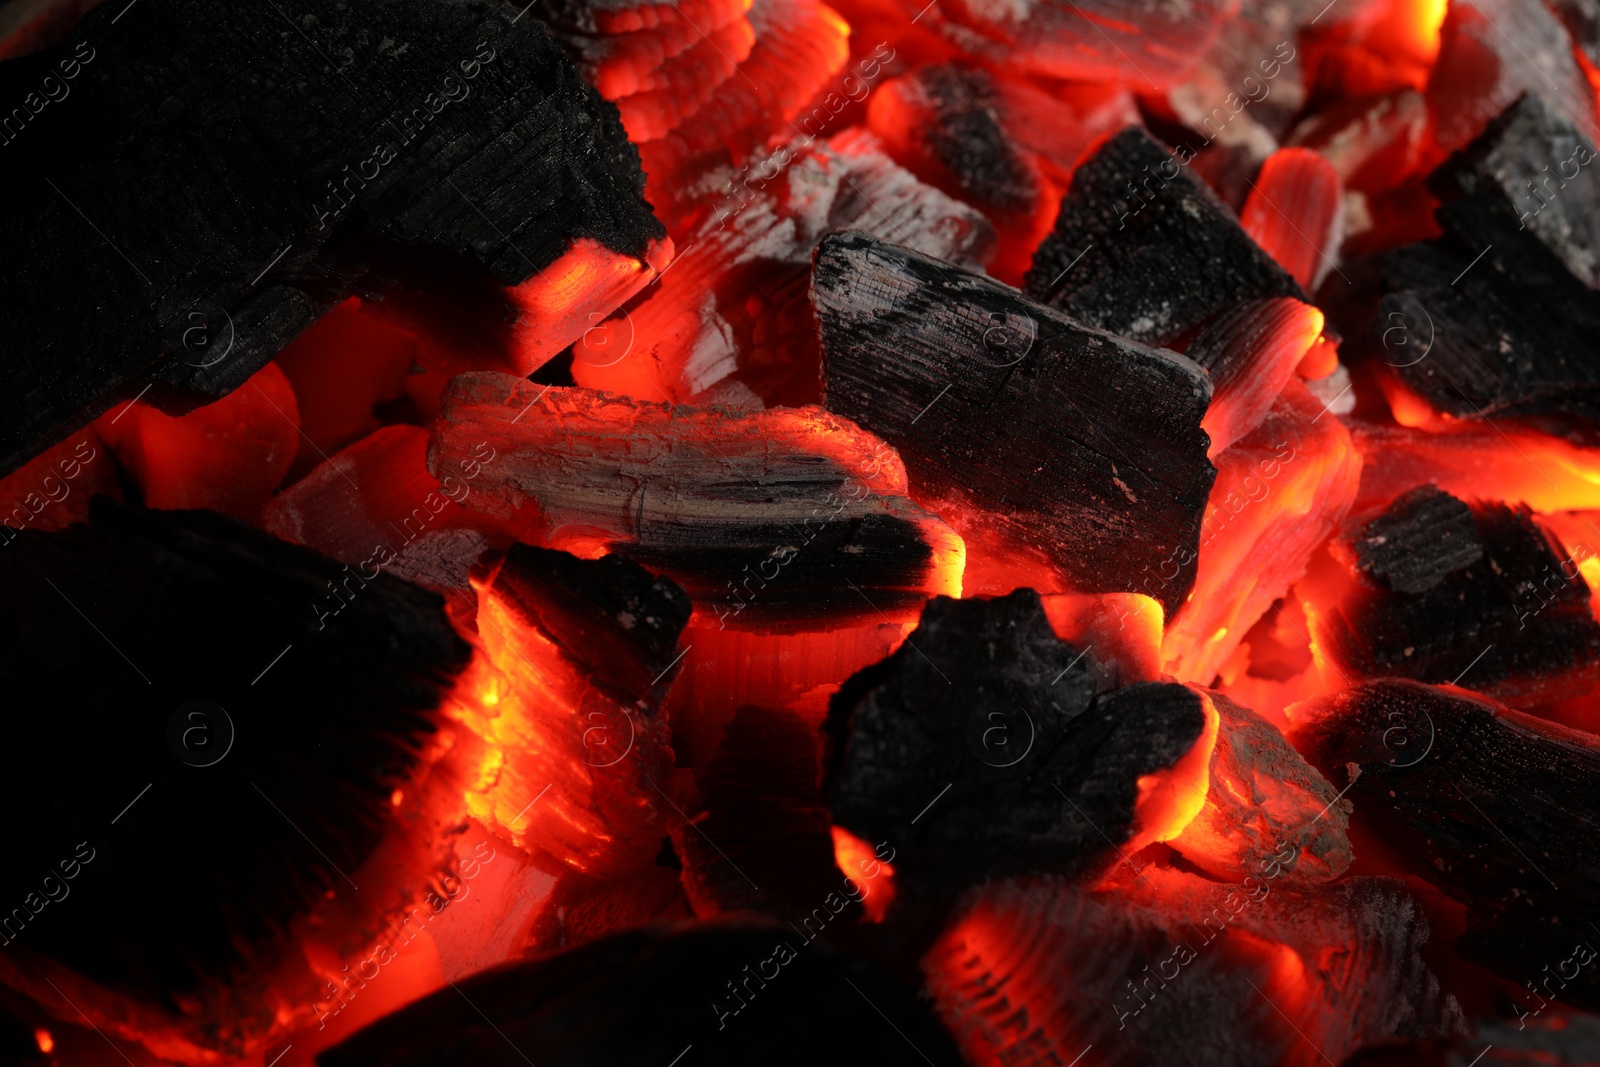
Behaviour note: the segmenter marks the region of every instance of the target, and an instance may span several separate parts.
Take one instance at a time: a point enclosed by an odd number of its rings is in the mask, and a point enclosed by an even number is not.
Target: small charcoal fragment
[[[1578,567],[1525,507],[1486,501],[1469,506],[1437,490],[1423,489],[1402,496],[1381,516],[1333,548],[1353,582],[1335,603],[1316,613],[1314,636],[1341,668],[1357,678],[1404,677],[1432,683],[1458,683],[1501,699],[1526,703],[1554,701],[1587,692],[1600,678],[1600,627],[1590,610],[1590,591]]]
[[[904,458],[914,494],[959,526],[963,511],[974,506],[1059,566],[1079,592],[1140,592],[1142,574],[1163,567],[1168,584],[1155,594],[1170,614],[1181,603],[1192,581],[1200,512],[1214,476],[1200,423],[1211,395],[1206,375],[1187,359],[1088,328],[995,282],[859,233],[831,235],[818,248],[811,292],[823,340],[824,405],[887,440]],[[949,496],[949,509],[931,502]]]
[[[998,600],[933,600],[903,648],[848,680],[832,702],[827,726],[829,745],[824,792],[835,823],[865,841],[893,843],[898,884],[914,896],[930,898],[985,878],[1028,871],[1095,872],[1118,860],[1118,849],[1145,831],[1140,778],[1171,768],[1201,740],[1208,718],[1199,695],[1181,686],[1157,683],[1137,684],[1096,702],[1094,680],[1079,650],[1055,637],[1036,593],[1022,589]]]
[[[1141,129],[1129,128],[1109,139],[1077,169],[1051,234],[1039,248],[1024,287],[1028,295],[1092,326],[1152,345],[1171,344],[1218,314],[1246,300],[1287,296],[1310,302],[1295,280],[1248,236],[1233,213],[1184,165],[1187,161],[1164,150]]]
[[[318,1058],[322,1067],[435,1067],[440,1064],[527,1062],[544,1067],[662,1067],[688,1052],[694,1063],[720,1067],[746,1067],[753,1063],[874,1067],[906,1061],[909,1046],[933,1067],[959,1067],[961,1061],[949,1038],[912,991],[882,969],[814,942],[788,925],[746,923],[673,930],[657,928],[623,933],[541,960],[513,964],[468,978],[386,1017]]]
[[[1398,497],[1386,512],[1366,525],[1351,541],[1358,568],[1396,592],[1414,594],[1432,589],[1450,574],[1478,562],[1485,556],[1472,511],[1464,502],[1432,486],[1424,486]]]
[[[1600,888],[1600,739],[1529,716],[1459,690],[1401,680],[1362,684],[1335,697],[1290,708],[1293,744],[1355,803],[1352,822],[1384,845],[1395,861],[1467,904],[1475,927],[1462,949],[1478,941],[1477,959],[1518,983],[1561,963],[1575,942],[1595,936],[1589,925]],[[1589,967],[1563,995],[1600,1003],[1600,981]]]

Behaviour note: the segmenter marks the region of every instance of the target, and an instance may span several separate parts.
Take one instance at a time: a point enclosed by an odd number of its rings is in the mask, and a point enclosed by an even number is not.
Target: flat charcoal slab
[[[510,375],[476,371],[458,376],[447,386],[429,450],[429,468],[440,473],[487,454],[465,506],[482,520],[504,525],[523,542],[590,553],[596,543],[676,579],[701,609],[716,612],[719,624],[790,623],[856,614],[870,606],[911,619],[930,595],[958,591],[965,548],[957,535],[906,497],[906,474],[889,447],[849,422],[815,407],[749,413],[735,409],[677,406],[575,388],[543,387]]]
[[[825,238],[816,253],[812,291],[823,343],[824,405],[888,440],[901,454],[918,498],[956,493],[992,513],[1018,537],[1050,556],[1081,592],[1134,592],[1145,568],[1178,574],[1159,596],[1170,618],[1192,584],[1201,517],[1216,471],[1207,460],[1208,436],[1199,428],[1212,393],[1207,375],[1189,360],[1087,327],[1022,296],[1012,288],[856,232]]]
[[[393,886],[367,885],[360,868],[386,836],[412,833],[390,800],[396,787],[410,791],[424,748],[444,721],[439,706],[468,662],[469,648],[451,628],[439,597],[388,575],[356,580],[350,568],[211,512],[130,510],[98,496],[88,522],[57,532],[23,531],[0,555],[0,676],[9,692],[40,697],[8,714],[3,773],[4,832],[13,855],[0,882],[8,900],[19,906],[75,847],[84,863],[61,906],[40,908],[19,930],[10,910],[0,980],[25,989],[69,1020],[80,1017],[44,983],[48,977],[103,1027],[240,1054],[275,1025],[276,1006],[301,992],[314,1003],[318,987],[288,930],[324,906],[328,935],[352,953],[378,932]],[[70,788],[47,787],[55,773],[41,756],[62,744],[61,726],[68,724],[74,777]],[[318,620],[335,587],[350,599],[335,618]],[[355,875],[366,892],[354,897],[345,874]],[[198,900],[228,901],[228,907],[196,907]]]
[[[1039,871],[1088,874],[1114,862],[1134,831],[1139,778],[1170,767],[1194,747],[1206,724],[1200,696],[1181,686],[1145,682],[1095,702],[1094,681],[1081,651],[1055,637],[1036,592],[1022,589],[996,600],[932,600],[903,648],[848,680],[830,704],[824,792],[835,823],[868,842],[891,841],[896,848],[896,886],[914,897],[928,900],[988,877]]]
[[[421,999],[371,1025],[317,1059],[323,1067],[435,1067],[440,1064],[531,1062],[543,1067],[663,1067],[693,1048],[686,1062],[717,1067],[836,1065],[840,1067],[873,1067],[906,1061],[908,1042],[931,1067],[959,1067],[961,1061],[951,1041],[912,991],[879,967],[811,942],[788,924],[742,923],[669,930],[657,927],[618,934],[554,956],[492,969]]]
[[[538,22],[501,5],[403,0],[268,3],[228,9],[194,0],[133,7],[105,5],[88,14],[70,42],[0,66],[0,94],[19,105],[6,116],[0,283],[12,297],[0,334],[5,351],[0,473],[152,383],[146,400],[178,412],[230,392],[344,295],[395,287],[412,266],[430,261],[456,275],[512,286],[553,263],[580,237],[640,258],[664,231],[642,198],[643,176],[613,107],[600,99]]]
[[[1025,283],[1026,294],[1085,323],[1152,345],[1168,344],[1244,301],[1288,296],[1311,303],[1298,284],[1245,233],[1234,213],[1198,178],[1140,128],[1131,127],[1112,137],[1076,170],[1052,232],[1039,247]]]
[[[1578,939],[1593,941],[1592,921],[1600,894],[1600,739],[1504,707],[1461,690],[1406,681],[1364,683],[1335,697],[1294,709],[1291,742],[1355,803],[1352,821],[1381,842],[1397,861],[1469,906],[1469,916],[1483,929],[1467,936],[1480,942],[1477,956],[1505,976],[1521,982],[1560,962]],[[1568,999],[1600,1004],[1600,981],[1591,967],[1564,993]]]
[[[1584,695],[1600,680],[1600,627],[1590,609],[1590,591],[1575,562],[1533,518],[1527,507],[1482,501],[1471,506],[1427,486],[1399,497],[1386,512],[1334,547],[1334,554],[1348,566],[1353,585],[1331,609],[1318,612],[1317,633],[1321,645],[1344,669],[1359,678],[1405,677],[1436,684],[1457,682],[1500,699],[1528,705]]]

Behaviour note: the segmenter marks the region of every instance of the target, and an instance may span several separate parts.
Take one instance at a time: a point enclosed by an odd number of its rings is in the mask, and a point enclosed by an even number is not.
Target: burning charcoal
[[[267,5],[220,16],[216,7],[189,0],[132,13],[101,7],[88,13],[69,43],[13,61],[9,85],[37,85],[55,70],[73,69],[70,99],[6,128],[8,236],[0,277],[17,298],[6,328],[8,410],[0,446],[0,470],[9,471],[34,452],[135,394],[175,415],[239,387],[293,337],[352,291],[386,293],[392,315],[445,330],[447,343],[530,370],[586,330],[581,311],[608,312],[649,279],[666,255],[663,230],[642,198],[643,175],[613,110],[588,88],[539,23],[469,7],[402,0],[372,9],[337,6],[292,16]],[[406,297],[443,272],[480,300],[441,316]],[[449,332],[467,322],[480,323],[470,337]],[[244,115],[257,116],[247,135],[237,126]],[[225,114],[200,101],[226,101]]]
[[[999,600],[932,600],[903,649],[848,681],[832,702],[827,728],[829,743],[824,791],[835,824],[867,842],[892,841],[897,854],[897,881],[916,897],[929,899],[986,878],[1035,870],[1093,874],[1150,841],[1172,837],[1203,800],[1205,764],[1216,736],[1216,717],[1201,695],[1177,685],[1139,684],[1097,701],[1083,652],[1055,637],[1036,592],[1020,590]]]
[[[1376,98],[1365,98],[1335,106],[1306,118],[1289,138],[1289,144],[1312,149],[1332,165],[1345,188],[1369,194],[1394,187],[1397,177],[1416,173],[1425,145],[1429,118],[1425,99],[1414,89],[1400,89]]]
[[[1590,66],[1600,68],[1600,4],[1593,0],[1556,0],[1550,6],[1564,24],[1578,49],[1582,51]]]
[[[103,440],[91,426],[43,452],[0,481],[0,548],[9,543],[22,529],[59,530],[75,522],[87,522],[91,499],[98,493],[121,499],[117,465]]]
[[[463,528],[463,522],[477,522],[463,507],[489,452],[481,451],[438,479],[429,474],[426,464],[428,433],[418,427],[395,425],[382,428],[342,450],[271,500],[264,511],[263,527],[283,539],[312,548],[366,574],[383,570],[444,594],[471,600],[468,571],[491,542],[480,530]],[[492,531],[502,548],[512,539],[502,532]]]
[[[1431,408],[1457,419],[1520,418],[1588,444],[1600,437],[1600,373],[1590,356],[1592,339],[1600,328],[1600,296],[1557,265],[1535,238],[1525,235],[1521,241],[1469,252],[1446,240],[1408,246],[1387,255],[1381,271],[1384,290],[1372,334],[1409,338],[1423,355],[1418,359],[1407,350],[1386,360],[1394,375]],[[1524,276],[1543,280],[1537,287],[1520,284]]]
[[[1240,6],[1237,14],[1227,20],[1189,82],[1169,94],[1170,99],[1192,86],[1200,92],[1203,109],[1223,107],[1225,116],[1236,103],[1247,117],[1274,141],[1282,140],[1306,103],[1307,65],[1295,45],[1324,13],[1315,0],[1260,0]],[[1214,139],[1223,131],[1210,131]]]
[[[832,893],[859,900],[860,889],[847,885],[834,863],[834,847],[819,788],[818,739],[814,725],[792,711],[746,706],[728,724],[716,758],[695,774],[696,799],[683,807],[689,821],[679,821],[673,832],[674,847],[683,860],[685,889],[696,914],[704,918],[735,911],[757,912],[803,924],[811,907]],[[838,916],[841,925],[860,919],[858,913]]]
[[[622,315],[594,327],[575,348],[573,376],[577,384],[654,401],[709,402],[740,387],[772,405],[817,403],[820,355],[807,292],[813,248],[824,233],[839,227],[858,227],[884,238],[892,237],[929,256],[976,267],[988,261],[996,238],[990,224],[975,210],[922,183],[889,159],[870,132],[856,128],[801,152],[782,147],[699,227],[666,277]]]
[[[1336,169],[1317,152],[1299,148],[1285,148],[1269,157],[1257,177],[1239,220],[1252,239],[1309,292],[1315,292],[1328,272],[1334,269],[1342,237],[1343,189]]]
[[[685,653],[676,644],[692,609],[681,587],[617,556],[585,561],[567,553],[517,544],[483,577],[477,622],[489,659],[464,680],[450,714],[486,743],[482,748],[461,741],[462,761],[489,769],[468,786],[467,811],[495,832],[528,850],[543,852],[565,866],[596,876],[635,872],[657,855],[663,830],[657,820],[666,798],[655,782],[671,771],[672,759],[663,704]]]
[[[1202,182],[1184,169],[1189,160],[1168,153],[1139,128],[1128,128],[1105,142],[1076,172],[1051,234],[1039,248],[1025,285],[1028,295],[1095,327],[1154,345],[1171,343],[1241,301],[1285,296],[1310,301],[1295,281],[1249,238],[1227,207]]]
[[[1101,695],[1141,682],[1162,681],[1160,654],[1163,618],[1162,608],[1153,598],[1137,593],[1094,596],[1068,593],[1040,597],[1055,634],[1068,644],[1085,648],[1085,661]]]
[[[1593,735],[1566,729],[1454,688],[1432,687],[1407,680],[1365,683],[1332,698],[1289,709],[1295,726],[1290,739],[1332,782],[1348,782],[1346,794],[1354,803],[1354,822],[1411,871],[1467,904],[1476,929],[1461,945],[1464,952],[1515,982],[1542,980],[1546,965],[1559,972],[1558,983],[1545,994],[1600,1005],[1600,985],[1591,966],[1576,977],[1562,965],[1577,940],[1593,943],[1594,901],[1600,897],[1600,744]]]
[[[1546,94],[1553,105],[1592,139],[1596,134],[1593,92],[1575,56],[1572,40],[1550,6],[1535,0],[1474,0],[1470,4],[1449,5],[1441,28],[1438,59],[1427,83],[1427,96],[1434,123],[1433,137],[1442,152],[1456,151],[1478,136],[1492,119],[1526,92]]]
[[[1210,686],[1253,626],[1303,577],[1313,554],[1343,520],[1357,492],[1362,461],[1344,427],[1302,385],[1290,381],[1264,421],[1217,459],[1219,474],[1204,517],[1194,591],[1169,625],[1163,647],[1166,671],[1181,680]],[[1176,555],[1142,576],[1142,589],[1154,595],[1187,560]]]
[[[906,498],[906,475],[891,451],[869,434],[818,408],[786,409],[750,415],[719,409],[680,408],[572,388],[541,387],[509,376],[483,372],[459,376],[449,387],[429,451],[430,469],[441,473],[474,456],[485,461],[466,507],[532,543],[581,551],[614,550],[673,575],[720,625],[782,619],[796,625],[870,607],[908,617],[932,594],[959,591],[963,548],[957,535]]]
[[[1340,803],[1334,788],[1293,749],[1276,728],[1250,710],[1215,692],[1210,695],[1220,719],[1217,743],[1211,759],[1205,805],[1170,845],[1186,859],[1217,877],[1238,881],[1260,873],[1269,858],[1291,844],[1297,846],[1297,855],[1281,865],[1285,884],[1327,882],[1342,875],[1354,859],[1347,834],[1349,802]]]
[[[94,427],[138,486],[145,505],[158,509],[210,509],[254,522],[288,472],[298,448],[299,419],[295,394],[282,370],[270,362],[230,394],[181,416],[169,416],[152,406],[135,400],[95,422]]]
[[[1156,595],[1169,613],[1181,603],[1192,580],[1200,508],[1214,476],[1199,423],[1211,394],[1204,374],[1187,360],[1088,328],[995,282],[857,233],[829,236],[819,247],[811,289],[822,334],[825,405],[885,438],[904,457],[918,496],[960,526],[975,510],[974,524],[992,523],[1051,559],[1078,592],[1152,592],[1137,586],[1141,572],[1183,553],[1188,557]]]
[[[942,0],[920,15],[914,2],[904,7],[964,54],[988,66],[1077,81],[1119,81],[1161,88],[1183,80],[1238,8],[1227,0],[1187,4],[1159,3],[1133,8],[1108,0],[1090,0],[1082,5],[1071,0],[1049,0],[1023,8],[995,7],[967,0]]]
[[[828,699],[849,676],[887,657],[905,638],[903,627],[887,622],[864,602],[857,617],[841,619],[828,629],[791,632],[782,627],[770,632],[720,626],[714,617],[693,621],[683,640],[695,650],[685,660],[673,707],[674,747],[680,766],[702,767],[714,758],[727,725],[739,708],[749,705],[795,710],[816,727],[826,714]]]
[[[1445,201],[1436,213],[1443,228],[1477,250],[1494,244],[1523,245],[1531,238],[1544,246],[1573,276],[1592,288],[1600,288],[1600,180],[1589,166],[1595,159],[1592,122],[1579,130],[1536,93],[1530,91],[1499,115],[1480,137],[1434,172],[1428,181]],[[1518,279],[1525,287],[1543,284],[1546,277],[1522,275]]]
[[[1224,1063],[1241,1067],[1309,1067],[1337,1062],[1362,1045],[1387,1039],[1437,1037],[1463,1029],[1461,1011],[1418,952],[1428,938],[1427,920],[1400,881],[1366,878],[1301,891],[1276,880],[1281,865],[1273,860],[1243,888],[1155,866],[1116,887],[1089,889],[1047,879],[994,882],[972,893],[921,964],[938,1011],[970,1063],[1024,1062],[1107,1065],[1177,1064],[1188,1067]]]
[[[445,1063],[487,1063],[519,1058],[547,1067],[659,1067],[692,1048],[695,1063],[721,1067],[769,1061],[866,1067],[905,1061],[909,1046],[934,1067],[958,1067],[961,1062],[948,1037],[911,990],[877,967],[809,941],[787,924],[745,924],[673,930],[649,929],[625,933],[545,959],[508,966],[474,976],[387,1017],[319,1058],[322,1067],[420,1067]]]
[[[299,449],[290,479],[302,476],[329,456],[380,427],[377,409],[408,396],[417,364],[417,340],[386,325],[361,310],[361,301],[352,298],[339,305],[291,343],[274,360],[293,386],[300,425]]]
[[[1538,703],[1584,693],[1600,680],[1600,628],[1589,608],[1590,592],[1578,568],[1549,533],[1536,524],[1528,508],[1485,501],[1470,507],[1437,490],[1420,489],[1398,499],[1388,511],[1333,547],[1353,584],[1336,602],[1317,612],[1314,632],[1321,646],[1342,668],[1358,678],[1402,677],[1435,683],[1460,682],[1499,699]]]
[[[994,222],[1006,239],[1000,248],[999,267],[1006,277],[1021,276],[1035,247],[1049,230],[1061,191],[1046,179],[1037,160],[1013,141],[1000,116],[1000,94],[994,77],[982,69],[950,64],[925,68],[884,84],[871,98],[868,117],[872,129],[884,139],[892,155],[921,179],[975,206]]]
[[[1356,566],[1364,575],[1396,592],[1416,595],[1432,589],[1452,573],[1478,563],[1484,556],[1472,510],[1462,501],[1432,486],[1419,488],[1396,499],[1383,516],[1368,525],[1353,544]]]
[[[1320,310],[1290,298],[1247,302],[1213,320],[1191,343],[1186,354],[1211,374],[1214,396],[1201,425],[1211,437],[1210,455],[1216,457],[1260,425],[1322,331],[1324,319]]]
[[[11,724],[6,833],[13,854],[6,866],[0,978],[73,1025],[87,1020],[121,1040],[142,1041],[181,1061],[240,1057],[290,1021],[309,1022],[323,979],[305,960],[357,951],[437,875],[462,804],[440,759],[441,706],[468,662],[468,649],[447,623],[437,597],[385,575],[366,583],[335,622],[319,628],[310,607],[343,577],[337,564],[214,513],[132,510],[97,497],[88,523],[53,533],[23,531],[0,555],[0,609],[8,652],[0,666],[11,692],[39,692],[43,679],[70,695],[75,777],[72,789],[40,790],[37,763],[54,743],[60,716],[21,716]]]
[[[671,218],[693,218],[705,200],[745,181],[760,149],[774,137],[797,136],[792,148],[829,132],[848,101],[836,89],[859,94],[845,83],[849,28],[833,9],[817,0],[755,0],[747,14],[756,39],[749,55],[700,108],[678,120],[669,134],[640,143],[649,199]],[[858,61],[850,71],[870,81],[894,53],[885,43],[874,55]]]

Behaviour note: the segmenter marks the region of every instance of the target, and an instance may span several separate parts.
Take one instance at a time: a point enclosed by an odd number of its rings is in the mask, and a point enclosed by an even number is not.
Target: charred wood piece
[[[1165,150],[1140,128],[1129,127],[1108,140],[1077,168],[1053,230],[1037,251],[1024,288],[1028,295],[1092,326],[1153,345],[1172,344],[1223,311],[1249,300],[1289,297],[1311,302],[1294,279],[1248,236],[1230,209],[1186,166],[1188,160]]]
[[[1079,650],[1055,637],[1036,592],[1020,590],[998,600],[932,600],[903,648],[847,681],[830,705],[824,793],[835,823],[865,841],[895,843],[897,886],[913,897],[931,898],[985,878],[1028,872],[1094,873],[1117,861],[1119,848],[1135,837],[1141,778],[1171,768],[1197,745],[1207,723],[1200,696],[1181,686],[1145,682],[1096,701],[1094,680]]]
[[[1367,682],[1330,699],[1292,708],[1295,746],[1354,802],[1353,822],[1387,849],[1396,861],[1467,905],[1476,928],[1458,947],[1506,977],[1521,983],[1541,975],[1547,966],[1559,972],[1559,981],[1544,994],[1593,1007],[1600,1002],[1597,968],[1583,967],[1572,973],[1562,965],[1577,942],[1596,943],[1590,922],[1600,891],[1600,746],[1595,736],[1555,725],[1459,690],[1404,681]]]
[[[1358,677],[1405,677],[1428,683],[1462,683],[1503,701],[1544,702],[1587,692],[1600,677],[1600,627],[1590,609],[1590,592],[1577,564],[1533,518],[1527,507],[1483,502],[1470,506],[1433,487],[1423,487],[1398,498],[1385,513],[1333,548],[1354,583],[1334,607],[1319,614],[1318,637],[1340,666]]]
[[[1242,887],[1153,866],[1113,887],[1088,889],[1048,878],[993,882],[973,892],[922,962],[939,1014],[971,1063],[1035,1062],[1068,1064],[1092,1045],[1092,1062],[1112,1067],[1165,1063],[1195,1067],[1223,1063],[1244,1067],[1307,1067],[1336,1062],[1362,1045],[1387,1039],[1440,1037],[1463,1029],[1460,1010],[1418,952],[1429,936],[1426,918],[1401,882],[1367,877],[1301,891],[1283,884],[1274,861]]]
[[[504,525],[523,541],[555,548],[605,548],[670,575],[723,626],[855,615],[867,605],[906,616],[934,593],[958,591],[964,548],[954,532],[906,498],[906,475],[890,448],[855,426],[815,407],[752,414],[728,409],[678,407],[574,388],[544,387],[508,375],[481,372],[457,376],[447,388],[429,449],[430,471],[449,473],[463,460],[490,455],[464,504],[486,520]]]
[[[7,350],[1,472],[154,383],[145,399],[174,414],[226,395],[344,296],[402,294],[443,273],[482,296],[479,318],[509,339],[520,310],[504,289],[540,274],[580,244],[601,258],[645,258],[665,236],[642,197],[644,177],[614,109],[599,98],[536,19],[514,20],[484,6],[393,0],[374,4],[264,5],[228,13],[194,0],[125,13],[102,7],[87,13],[72,41],[4,64],[0,76],[8,99],[23,100],[46,76],[72,69],[70,94],[6,136],[4,243],[0,281],[17,298],[0,331]]]
[[[1200,518],[1214,475],[1200,423],[1212,394],[1205,373],[1186,359],[1084,326],[1000,284],[858,233],[826,238],[817,250],[811,293],[823,339],[824,406],[888,440],[902,456],[919,500],[953,497],[988,511],[1014,535],[1049,556],[1081,592],[1142,592],[1137,583],[1145,569],[1171,568],[1173,580],[1158,595],[1170,615],[1192,585]]]

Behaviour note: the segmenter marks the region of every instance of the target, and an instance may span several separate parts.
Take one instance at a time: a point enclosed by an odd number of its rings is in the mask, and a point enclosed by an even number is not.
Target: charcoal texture
[[[319,1057],[320,1067],[433,1067],[438,1064],[530,1062],[543,1067],[660,1067],[687,1053],[694,1063],[731,1067],[759,1062],[784,1067],[881,1067],[916,1055],[936,1067],[958,1067],[961,1062],[950,1040],[918,998],[879,968],[813,943],[786,924],[709,925],[678,931],[647,929],[621,934],[542,960],[510,965],[465,979],[392,1014]]]
[[[175,413],[228,393],[344,296],[415,289],[419,274],[487,295],[485,328],[509,331],[514,317],[494,287],[518,283],[555,261],[576,238],[638,256],[664,232],[642,197],[643,175],[614,108],[600,99],[538,22],[500,4],[409,0],[309,5],[304,0],[231,8],[184,0],[132,8],[107,4],[89,13],[67,43],[0,65],[0,99],[17,106],[4,116],[4,250],[0,252],[0,282],[12,297],[0,333],[6,351],[0,471],[12,470],[30,455],[149,385],[145,399]],[[50,102],[40,88],[47,76],[70,91]]]
[[[1006,134],[999,121],[997,94],[990,74],[980,69],[947,64],[912,75],[931,111],[932,123],[922,132],[930,158],[954,180],[964,200],[999,215],[1029,212],[1039,191],[1038,177]]]
[[[1503,975],[1519,982],[1538,976],[1546,965],[1559,968],[1579,940],[1594,944],[1593,917],[1600,888],[1600,748],[1593,735],[1565,729],[1461,692],[1401,680],[1366,683],[1296,713],[1295,746],[1355,803],[1352,822],[1386,846],[1394,860],[1466,904],[1477,929],[1461,945]],[[1594,1004],[1600,989],[1591,966],[1561,991],[1566,999]]]
[[[1155,346],[1174,342],[1222,312],[1246,300],[1288,296],[1310,302],[1298,284],[1243,232],[1236,217],[1198,177],[1141,129],[1129,127],[1108,140],[1076,170],[1052,232],[1039,247],[1025,283],[1026,294],[1090,325]]]
[[[824,405],[894,444],[904,461],[916,498],[962,493],[1025,541],[1049,555],[1081,592],[1137,591],[1148,570],[1167,578],[1161,598],[1170,616],[1193,584],[1201,515],[1216,472],[1207,459],[1208,436],[1198,427],[1212,393],[1202,370],[1181,357],[1108,335],[1026,299],[1009,287],[856,232],[824,239],[816,254],[811,293],[822,335]]]
[[[1418,594],[1433,588],[1452,573],[1477,563],[1485,555],[1471,510],[1464,502],[1434,487],[1426,485],[1401,496],[1381,516],[1368,523],[1352,544],[1359,569],[1399,593]]]
[[[1593,144],[1538,96],[1526,95],[1501,114],[1482,135],[1436,170],[1428,182],[1442,202],[1436,213],[1443,237],[1394,250],[1384,258],[1381,270],[1382,293],[1372,331],[1383,358],[1402,382],[1440,412],[1462,419],[1513,417],[1531,420],[1549,430],[1589,444],[1600,438],[1600,365],[1592,356],[1600,323],[1600,186]]]
[[[836,823],[868,842],[893,842],[897,885],[914,896],[933,897],[985,878],[1034,871],[1089,873],[1112,863],[1132,830],[1138,777],[1169,767],[1192,747],[1205,725],[1200,696],[1180,685],[1144,682],[1096,701],[1092,676],[1081,651],[1054,636],[1036,592],[1021,590],[994,600],[932,600],[903,648],[847,681],[830,705],[824,794]]]
[[[468,660],[469,648],[448,625],[439,597],[384,574],[368,580],[337,563],[213,513],[132,510],[96,497],[89,522],[51,533],[24,531],[0,555],[0,677],[7,693],[32,696],[11,709],[1,782],[8,860],[0,884],[7,920],[65,860],[83,861],[67,896],[6,929],[8,961],[48,958],[151,1010],[202,1019],[225,1004],[226,1026],[238,1025],[275,963],[293,948],[289,925],[329,898],[355,892],[346,880],[400,822],[389,799],[419,764],[419,752],[439,726],[436,707]],[[229,733],[214,714],[196,721],[179,709],[198,699],[223,709],[232,727],[231,745],[202,766]],[[343,608],[331,617],[317,606],[334,600],[337,587]]]
[[[1574,560],[1534,520],[1526,506],[1484,502],[1470,507],[1440,491],[1426,487],[1403,496],[1337,551],[1353,561],[1361,578],[1319,624],[1322,643],[1340,664],[1358,677],[1406,677],[1430,683],[1456,683],[1513,702],[1549,701],[1586,692],[1600,677],[1600,627],[1590,611],[1590,592]]]

